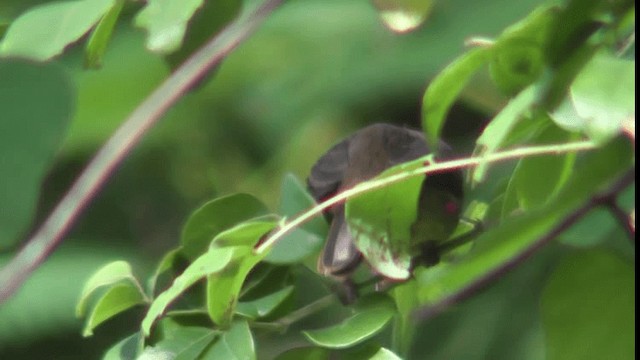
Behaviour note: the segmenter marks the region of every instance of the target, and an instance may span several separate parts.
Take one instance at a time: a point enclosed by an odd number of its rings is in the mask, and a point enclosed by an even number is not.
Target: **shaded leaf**
[[[205,251],[215,236],[220,232],[241,222],[267,213],[266,207],[258,200],[252,196],[247,194],[234,194],[215,199],[208,202],[192,213],[185,225],[182,232],[181,241],[183,252],[188,258],[193,259]]]
[[[476,153],[483,156],[487,156],[492,154],[498,150],[510,133],[516,124],[521,121],[526,111],[528,111],[537,99],[538,91],[535,86],[531,86],[521,92],[506,105],[491,121],[477,140]],[[478,183],[483,181],[486,175],[488,168],[487,162],[482,162],[470,172],[474,182]]]
[[[234,321],[231,325],[229,329],[223,333],[216,342],[201,355],[201,359],[216,360],[251,360],[256,359],[255,348],[251,332],[246,321]]]
[[[150,330],[153,323],[165,310],[168,305],[177,297],[196,282],[209,274],[221,271],[231,260],[234,252],[232,248],[212,248],[206,253],[194,261],[181,275],[176,278],[171,286],[157,297],[152,303],[145,317],[142,322],[143,333],[147,336],[150,334]]]
[[[86,33],[113,7],[116,0],[79,0],[75,1],[68,1],[54,2],[34,7],[24,13],[14,21],[8,29],[0,46],[0,55],[11,55],[36,60],[45,60],[62,53],[65,47],[76,41]]]
[[[587,154],[581,163],[581,167],[573,172],[572,176],[555,199],[544,206],[517,217],[506,220],[499,227],[486,231],[476,239],[475,246],[468,256],[453,264],[442,264],[427,271],[422,271],[415,274],[420,287],[419,296],[421,304],[439,304],[484,278],[497,269],[530,250],[538,240],[550,231],[563,219],[588,201],[594,193],[604,188],[631,166],[629,146],[624,140],[620,139],[605,147]],[[589,177],[582,176],[584,169],[589,169]],[[611,159],[618,159],[614,163]]]
[[[278,355],[274,360],[298,360],[302,359],[307,360],[328,360],[330,353],[328,349],[317,347],[301,347],[288,350]]]
[[[424,95],[422,102],[422,126],[430,143],[437,144],[441,132],[449,110],[465,86],[471,78],[489,59],[490,50],[486,48],[480,48],[469,51],[442,70],[436,78],[432,80]]]
[[[635,345],[635,276],[633,267],[616,256],[604,251],[589,251],[571,255],[558,265],[548,282],[542,296],[541,306],[543,323],[546,336],[547,357],[551,360],[560,359],[566,360],[577,359],[581,360],[610,358],[615,359],[634,359]]]
[[[253,319],[264,317],[268,315],[288,297],[289,297],[295,288],[292,286],[288,286],[280,290],[260,298],[249,301],[238,303],[236,310],[237,313],[246,317]]]
[[[133,334],[120,341],[113,346],[107,350],[102,359],[105,360],[136,360],[138,357],[138,348],[143,336],[138,332]]]
[[[20,60],[0,59],[0,108],[2,112],[2,121],[0,121],[0,174],[3,174],[0,186],[0,250],[8,248],[17,242],[19,236],[25,232],[31,221],[40,189],[40,184],[64,136],[74,112],[75,90],[69,78],[62,68],[51,64],[40,65]]]
[[[395,308],[392,301],[388,298],[384,296],[374,296],[367,298],[363,298],[357,307],[354,315],[346,319],[340,324],[327,328],[314,330],[304,331],[304,334],[310,341],[319,346],[331,348],[342,348],[349,347],[362,342],[380,332],[393,316],[395,313]]]

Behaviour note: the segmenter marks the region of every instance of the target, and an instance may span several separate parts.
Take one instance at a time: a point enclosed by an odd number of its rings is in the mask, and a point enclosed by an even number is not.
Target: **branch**
[[[490,163],[532,156],[546,155],[589,150],[596,148],[595,144],[589,141],[581,141],[565,144],[557,144],[526,147],[493,153],[487,156],[481,156],[430,164],[416,169],[379,179],[363,182],[352,188],[337,194],[300,215],[289,222],[284,224],[255,249],[255,253],[261,253],[271,247],[281,238],[290,231],[323,212],[326,209],[350,198],[354,198],[367,192],[401,181],[414,177],[432,173],[443,172],[458,169],[477,166],[481,163]]]
[[[453,305],[468,298],[494,281],[498,279],[520,264],[587,214],[592,209],[598,206],[602,205],[602,199],[611,198],[633,183],[635,179],[635,168],[632,168],[617,180],[605,191],[592,197],[587,203],[568,216],[554,228],[524,251],[478,279],[459,291],[459,292],[434,304],[418,309],[415,313],[415,318],[420,321],[426,320],[438,314]]]
[[[45,259],[61,241],[79,215],[95,196],[125,157],[142,138],[145,133],[156,124],[164,113],[201,78],[214,66],[221,62],[225,57],[258,28],[268,15],[280,4],[281,0],[265,0],[252,10],[240,16],[189,58],[149,96],[140,104],[97,153],[45,221],[7,265],[0,270],[0,304],[7,300],[24,282],[28,277]]]

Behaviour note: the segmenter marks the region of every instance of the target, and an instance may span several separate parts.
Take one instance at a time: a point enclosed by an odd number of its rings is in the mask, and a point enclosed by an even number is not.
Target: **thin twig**
[[[141,103],[98,152],[42,225],[5,267],[0,270],[0,303],[6,301],[44,260],[61,241],[77,217],[95,196],[118,166],[148,130],[154,126],[165,112],[201,78],[258,28],[268,15],[280,4],[282,0],[264,0],[261,4],[239,17],[194,54]]]
[[[257,247],[255,251],[259,253],[265,251],[286,234],[290,231],[323,212],[324,210],[349,198],[354,198],[367,192],[404,180],[421,175],[477,166],[481,163],[490,163],[532,156],[555,154],[554,155],[570,152],[582,151],[594,149],[596,145],[590,141],[580,141],[571,143],[526,147],[493,153],[487,156],[480,156],[448,161],[439,163],[430,163],[426,166],[380,179],[363,182],[352,188],[337,194],[300,215],[282,226]]]
[[[422,321],[426,320],[438,314],[453,305],[463,300],[468,298],[491,283],[498,279],[524,261],[560,234],[579,220],[595,207],[601,205],[600,199],[617,194],[631,184],[635,179],[635,167],[624,174],[617,180],[604,192],[591,198],[591,200],[568,216],[561,222],[529,247],[519,254],[510,259],[454,294],[442,300],[435,304],[429,305],[419,309],[415,312],[415,319]]]

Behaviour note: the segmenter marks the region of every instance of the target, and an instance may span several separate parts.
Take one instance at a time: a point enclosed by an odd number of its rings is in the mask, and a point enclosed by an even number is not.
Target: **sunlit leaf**
[[[252,196],[247,194],[234,194],[211,200],[192,213],[184,227],[182,233],[181,242],[183,249],[183,253],[192,259],[205,252],[210,243],[218,233],[241,222],[267,213],[266,207],[258,200]]]
[[[189,21],[194,14],[203,5],[203,0],[170,0],[166,1],[160,0],[149,0],[145,8],[136,16],[135,24],[146,29],[148,33],[146,45],[149,50],[162,53],[169,53],[176,50],[181,46],[187,27]]]
[[[233,258],[224,271],[208,276],[207,281],[207,310],[210,317],[216,324],[222,327],[228,326],[232,319],[238,301],[241,288],[248,274],[251,270],[266,254],[254,255],[253,247],[243,246],[222,249],[233,249]]]
[[[142,322],[142,328],[145,336],[148,336],[154,321],[162,314],[170,303],[196,282],[201,279],[210,274],[221,271],[231,260],[234,252],[232,248],[212,248],[206,253],[195,260],[181,275],[176,278],[171,286],[157,297],[152,303],[145,317]]]
[[[340,324],[327,328],[314,330],[304,331],[304,334],[310,341],[319,346],[330,348],[342,348],[349,347],[362,342],[380,332],[393,316],[395,313],[395,308],[392,301],[388,298],[384,296],[373,296],[375,297],[363,298],[356,309],[354,315],[346,319]]]
[[[114,4],[100,20],[92,32],[87,42],[85,52],[85,66],[89,68],[99,68],[101,64],[108,43],[111,38],[113,31],[121,11],[124,5],[124,0],[115,0]]]
[[[541,309],[546,338],[547,358],[551,360],[561,359],[566,360],[581,360],[610,358],[615,359],[633,359],[635,346],[635,274],[633,265],[625,262],[613,254],[602,251],[589,251],[571,255],[559,264],[550,278],[542,296]]]
[[[434,3],[432,0],[371,0],[377,9],[382,22],[390,29],[395,32],[404,33],[414,30],[423,23],[430,13]]]
[[[88,302],[94,292],[100,288],[105,286],[114,285],[125,280],[130,284],[135,285],[139,284],[134,276],[130,264],[125,261],[114,261],[104,266],[94,273],[88,281],[85,284],[79,301],[76,307],[76,316],[84,316]]]
[[[136,305],[142,304],[146,302],[146,296],[142,293],[140,288],[130,283],[122,283],[111,287],[101,297],[93,308],[85,324],[83,332],[84,337],[93,335],[93,329],[112,317]]]
[[[381,348],[369,359],[372,360],[401,360],[401,358],[390,350],[389,350],[385,348]]]
[[[246,246],[253,247],[261,238],[272,230],[278,223],[277,219],[265,219],[263,220],[253,220],[241,223],[229,229],[220,232],[212,241],[212,246],[218,247],[235,246]]]
[[[0,59],[0,106],[2,119],[0,123],[0,173],[2,177],[0,184],[0,250],[5,250],[17,242],[32,221],[42,180],[57,150],[61,144],[74,112],[75,90],[69,78],[62,68],[51,64],[40,65],[19,60]]]
[[[9,55],[22,57],[35,60],[45,60],[62,53],[65,47],[76,41],[91,29],[113,6],[116,0],[78,0],[74,1],[67,1],[53,2],[37,6],[24,13],[11,24],[0,44],[0,55]]]

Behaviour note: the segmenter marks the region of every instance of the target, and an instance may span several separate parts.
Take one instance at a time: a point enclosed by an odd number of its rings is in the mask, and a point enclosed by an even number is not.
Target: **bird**
[[[388,168],[429,154],[433,151],[427,142],[422,132],[408,128],[384,123],[375,123],[359,130],[350,136],[336,144],[317,160],[311,169],[307,181],[308,190],[316,201],[320,202],[361,182],[372,179]],[[423,182],[418,202],[418,218],[412,227],[412,232],[419,232],[416,236],[426,244],[432,244],[430,232],[435,232],[438,237],[448,236],[454,229],[460,214],[460,204],[462,197],[463,178],[460,171],[440,173],[429,177]],[[319,273],[345,281],[362,260],[362,255],[356,247],[345,217],[345,204],[341,203],[329,208],[324,215],[330,222],[329,232],[323,249],[318,259],[317,267]],[[437,148],[438,153],[451,154],[451,149],[447,144],[441,141]],[[430,206],[439,202],[446,201],[442,210],[425,208],[421,203]],[[449,218],[453,219],[442,225],[435,222]],[[433,254],[426,257],[433,261]],[[430,245],[425,248],[434,249]]]

